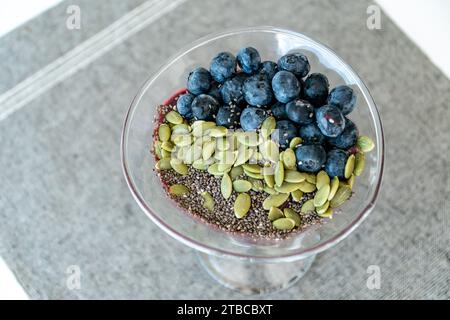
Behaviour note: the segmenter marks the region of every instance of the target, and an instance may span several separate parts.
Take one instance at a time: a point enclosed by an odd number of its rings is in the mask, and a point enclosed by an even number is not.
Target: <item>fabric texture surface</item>
[[[133,200],[122,176],[119,153],[120,134],[125,113],[137,89],[158,67],[183,46],[209,33],[236,26],[271,25],[301,32],[331,47],[356,70],[369,88],[381,112],[386,137],[386,166],[381,195],[374,211],[355,232],[337,246],[319,255],[308,274],[290,289],[267,297],[277,299],[450,299],[449,159],[450,155],[449,114],[450,82],[429,60],[386,16],[382,15],[381,30],[369,30],[366,26],[368,1],[322,1],[295,0],[273,1],[212,1],[188,0],[46,92],[7,118],[0,122],[0,253],[32,299],[130,298],[135,299],[239,299],[245,297],[218,285],[201,269],[192,250],[169,237],[148,219]],[[69,2],[64,2],[0,40],[0,93],[11,87],[72,47],[61,44],[70,37],[67,29],[58,26]],[[82,1],[81,8],[88,18],[81,29],[87,36],[73,38],[73,45],[98,32],[141,1],[117,1],[121,6],[105,1]],[[367,288],[367,267],[378,264],[381,271],[381,288],[374,291]],[[72,291],[67,286],[67,267],[78,264],[81,271],[81,289]],[[22,41],[32,36],[34,41]]]

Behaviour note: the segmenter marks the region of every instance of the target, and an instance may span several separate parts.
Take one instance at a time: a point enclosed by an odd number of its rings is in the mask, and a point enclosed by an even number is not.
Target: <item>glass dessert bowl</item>
[[[224,285],[247,294],[258,294],[271,292],[285,288],[294,283],[307,272],[316,254],[329,248],[344,239],[366,218],[373,208],[380,188],[383,169],[384,147],[382,125],[376,106],[365,85],[352,69],[330,49],[299,33],[268,27],[228,30],[202,39],[180,53],[172,59],[144,84],[135,97],[127,113],[123,129],[121,148],[123,169],[127,183],[134,197],[142,209],[159,227],[179,241],[197,250],[201,262],[210,275]],[[205,66],[216,53],[223,51],[237,52],[241,47],[254,46],[265,59],[276,61],[284,54],[294,51],[300,51],[308,57],[312,70],[326,75],[330,82],[330,87],[345,84],[351,87],[358,97],[357,106],[351,116],[362,134],[372,137],[375,143],[375,149],[366,155],[365,170],[354,185],[352,198],[339,208],[340,212],[321,224],[316,224],[299,233],[294,233],[285,239],[249,237],[242,234],[226,232],[201,221],[183,211],[167,194],[155,170],[155,157],[151,152],[158,106],[184,87],[189,72],[197,66]]]

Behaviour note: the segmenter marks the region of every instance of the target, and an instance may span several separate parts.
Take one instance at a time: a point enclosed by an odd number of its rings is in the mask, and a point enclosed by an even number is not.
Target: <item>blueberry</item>
[[[193,117],[192,112],[191,105],[195,97],[195,96],[189,93],[187,93],[180,96],[179,97],[177,101],[177,110],[183,117],[187,119],[191,119]]]
[[[277,100],[283,103],[287,103],[295,98],[299,95],[301,87],[299,82],[293,73],[286,71],[280,71],[275,74],[272,80],[272,85],[273,91]]]
[[[200,120],[212,120],[217,112],[219,108],[219,104],[216,99],[208,95],[204,94],[199,94],[193,101],[191,106],[193,115],[195,119]]]
[[[302,139],[304,144],[323,144],[325,140],[325,137],[315,123],[313,123],[300,127],[299,131],[299,135]]]
[[[264,109],[255,107],[251,107],[249,106],[242,111],[240,118],[240,122],[241,126],[244,131],[252,131],[260,128],[262,122],[266,119],[267,115],[266,111]]]
[[[217,83],[212,83],[211,86],[210,90],[207,93],[207,95],[209,95],[216,99],[220,104],[222,101],[222,94],[221,96],[219,85],[218,87]]]
[[[342,149],[347,149],[355,145],[359,134],[356,125],[350,120],[346,118],[345,121],[345,127],[342,133],[336,137],[332,138],[328,138],[328,143],[332,146]]]
[[[343,115],[347,115],[354,109],[356,102],[356,95],[351,87],[345,85],[341,85],[336,87],[332,89],[328,97],[328,103],[336,106],[340,109]]]
[[[219,108],[219,109],[216,116],[216,124],[219,126],[223,126],[227,128],[233,129],[238,127],[239,125],[240,120],[241,110],[240,108],[234,105],[227,105]]]
[[[331,149],[327,154],[327,159],[325,165],[325,170],[327,174],[331,177],[335,177],[336,176],[339,178],[344,178],[345,165],[346,165],[347,158],[347,154],[345,151],[338,149]]]
[[[316,110],[316,118],[317,124],[319,128],[324,135],[328,137],[336,137],[341,134],[345,127],[345,119],[341,112],[337,107],[330,105],[324,105]]]
[[[235,76],[237,77],[228,80],[221,86],[220,91],[223,102],[226,104],[235,103],[233,104],[242,105],[245,101],[244,97],[243,86],[244,78]]]
[[[244,95],[245,99],[250,105],[257,106],[264,106],[268,104],[272,101],[273,97],[272,88],[271,90],[270,82],[266,80],[264,76],[260,75],[255,75],[250,77],[244,81]]]
[[[197,95],[208,92],[211,86],[211,76],[207,69],[201,68],[196,68],[189,74],[187,84],[187,88],[189,92],[195,95]]]
[[[265,75],[270,82],[278,71],[278,67],[276,63],[271,61],[266,61],[264,62],[263,62],[260,69],[259,68],[259,73]]]
[[[294,122],[298,124],[302,124],[304,125],[309,124],[314,122],[314,114],[315,110],[313,106],[307,101],[299,99],[296,99],[286,104],[286,113],[289,119]]]
[[[319,171],[325,163],[326,159],[326,153],[323,147],[320,145],[310,144],[312,145],[301,145],[295,149],[295,153],[297,162],[297,167],[299,171],[310,172],[314,173]]]
[[[286,104],[280,102],[276,102],[272,107],[271,110],[274,117],[278,120],[284,120],[288,119],[288,117],[286,111]]]
[[[239,65],[243,72],[248,73],[246,74],[251,74],[255,72],[260,68],[261,60],[259,53],[255,48],[251,47],[248,47],[240,49],[237,55],[237,60]]]
[[[221,52],[212,59],[210,66],[210,70],[211,74],[215,81],[222,83],[233,76],[236,71],[236,58],[231,53],[227,52]]]
[[[308,59],[304,54],[298,53],[290,53],[281,57],[278,61],[278,69],[291,72],[300,78],[305,76],[309,73],[310,69],[310,65]]]
[[[288,120],[281,120],[276,123],[276,129],[274,133],[273,135],[272,133],[272,139],[279,144],[282,149],[284,149],[288,147],[291,139],[297,136],[297,128],[294,123]]]
[[[310,102],[316,107],[319,107],[325,104],[328,96],[329,84],[327,77],[325,75],[318,73],[313,73],[307,77],[304,83],[303,90],[303,97]]]

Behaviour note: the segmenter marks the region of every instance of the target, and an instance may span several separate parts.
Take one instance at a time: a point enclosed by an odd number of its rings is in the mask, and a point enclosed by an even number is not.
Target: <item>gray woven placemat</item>
[[[316,1],[298,0],[276,1],[213,1],[189,0],[21,108],[0,123],[1,150],[0,167],[0,253],[32,298],[141,298],[172,299],[243,298],[238,294],[225,289],[211,280],[199,266],[192,251],[169,237],[149,221],[134,202],[122,177],[119,155],[120,132],[124,114],[136,90],[150,74],[180,47],[208,33],[228,27],[259,25],[273,25],[302,32],[332,47],[364,78],[380,109],[384,123],[387,147],[385,177],[379,202],[372,214],[355,232],[339,245],[320,255],[307,275],[289,290],[270,296],[277,299],[410,298],[450,299],[449,164],[450,82],[386,16],[382,15],[382,29],[370,31],[366,26],[368,1]],[[53,51],[67,36],[67,31],[52,27],[66,2],[0,40],[1,57],[9,55],[3,44],[19,45],[21,38],[33,34],[49,48],[39,50],[39,55],[55,57]],[[0,88],[9,88],[47,62],[44,58],[36,65],[32,42],[17,48],[27,55],[8,57],[8,65],[21,64],[17,75],[14,69],[0,73]],[[106,1],[84,2],[85,11],[94,17],[112,11],[111,18],[121,11]],[[381,268],[381,289],[372,291],[367,288],[367,267],[376,264]],[[68,290],[66,270],[72,264],[81,268],[81,289]],[[94,19],[89,26],[98,30],[108,25]],[[55,33],[46,39],[45,33]]]

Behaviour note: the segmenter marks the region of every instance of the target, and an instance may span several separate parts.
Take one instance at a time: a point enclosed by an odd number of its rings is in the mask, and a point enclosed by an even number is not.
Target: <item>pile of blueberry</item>
[[[291,139],[297,136],[302,137],[302,144],[295,149],[298,170],[306,172],[319,172],[323,167],[330,177],[337,176],[342,178],[349,151],[356,143],[358,136],[358,130],[354,123],[346,117],[355,108],[356,96],[351,87],[344,85],[336,87],[330,91],[327,77],[320,73],[310,73],[310,63],[303,53],[289,53],[281,57],[277,63],[270,61],[261,62],[261,56],[254,47],[241,48],[236,57],[228,52],[221,52],[211,60],[209,71],[204,68],[196,68],[189,74],[187,84],[188,93],[181,95],[177,102],[178,112],[187,120],[211,120],[222,126],[232,129],[241,128],[245,131],[258,130],[267,116],[272,115],[277,119],[276,129],[280,130],[274,138],[282,150],[287,148]]]

